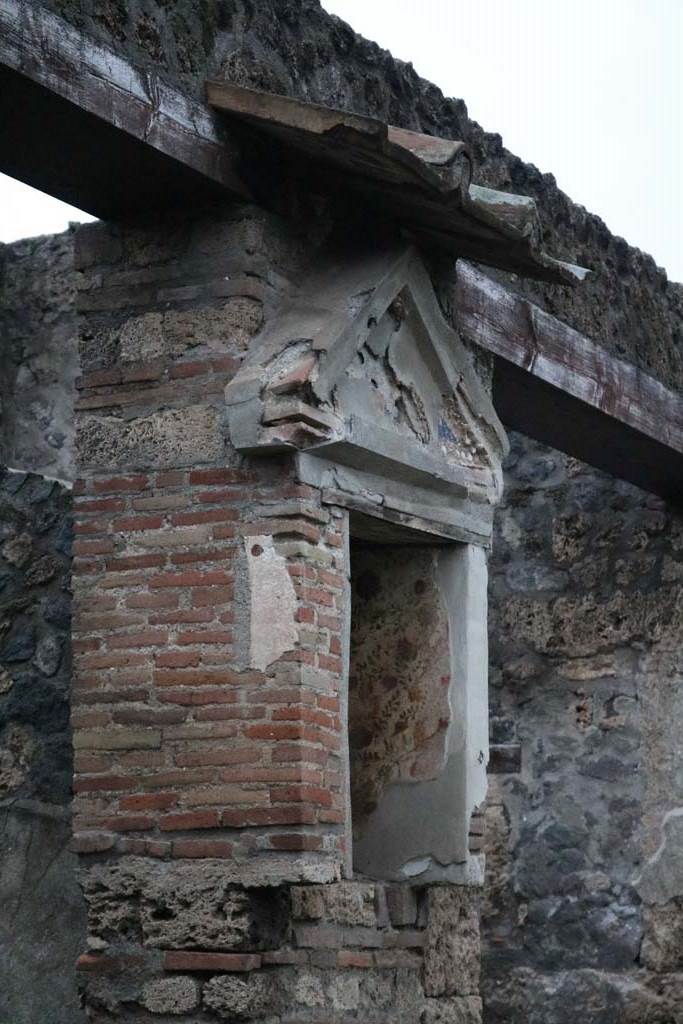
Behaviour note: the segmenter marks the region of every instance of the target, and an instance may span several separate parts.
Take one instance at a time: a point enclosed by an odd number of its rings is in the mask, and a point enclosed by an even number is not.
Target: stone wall
[[[561,454],[516,435],[507,468],[505,500],[499,512],[491,573],[492,774],[488,811],[488,871],[485,917],[484,991],[488,1024],[568,1024],[583,1012],[596,1024],[683,1021],[683,873],[680,863],[682,780],[680,761],[681,681],[683,638],[683,517],[654,497],[605,476]]]
[[[227,882],[223,871],[209,860],[191,870],[178,864],[164,871],[150,861],[132,860],[114,870],[95,868],[89,878],[90,929],[106,953],[82,956],[79,966],[87,978],[91,1021],[165,1021],[256,1021],[271,1024],[343,1024],[361,1019],[368,1024],[391,1024],[398,1020],[418,1024],[480,1024],[477,896],[469,890],[451,886],[417,889],[360,882],[248,889]],[[129,942],[125,948],[120,945],[124,923]],[[138,932],[144,936],[144,948],[134,942]]]
[[[73,230],[57,235],[32,238],[0,246],[0,463],[66,480],[73,480],[73,416],[74,382],[78,372],[78,358],[74,303]]]
[[[468,118],[464,101],[445,98],[438,88],[420,78],[411,65],[393,59],[388,52],[356,35],[348,25],[323,11],[317,0],[202,0],[201,4],[183,0],[133,0],[129,3],[111,0],[95,6],[82,0],[50,0],[44,4],[86,32],[201,98],[206,77],[212,76],[374,116],[400,126],[470,143],[478,166],[476,182],[531,196],[539,203],[548,253],[592,268],[593,275],[577,290],[520,281],[509,276],[506,283],[525,292],[540,304],[617,355],[635,363],[671,387],[683,386],[683,288],[668,283],[665,275],[648,256],[611,234],[602,220],[571,201],[557,186],[554,178],[506,151],[499,135],[488,133]],[[467,82],[462,82],[462,94],[467,95]]]
[[[70,811],[72,759],[69,707],[71,662],[69,569],[71,541],[71,494],[62,486],[39,476],[0,469],[0,906],[0,1019],[17,1024],[33,1024],[41,1018],[59,1024],[74,1024],[79,1018],[73,965],[85,939],[85,914],[75,871],[75,857],[66,850],[71,836]]]

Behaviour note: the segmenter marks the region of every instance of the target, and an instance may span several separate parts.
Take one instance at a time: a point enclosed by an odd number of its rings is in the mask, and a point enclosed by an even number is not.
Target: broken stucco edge
[[[250,637],[249,656],[250,668],[262,671],[283,655],[296,647],[299,637],[296,621],[297,598],[293,582],[288,570],[286,557],[277,552],[272,535],[255,535],[245,538],[244,545],[250,589]],[[276,607],[277,614],[272,613]]]
[[[661,822],[661,843],[655,852],[646,862],[633,884],[643,900],[648,903],[662,905],[675,898],[683,896],[683,806],[667,811]]]

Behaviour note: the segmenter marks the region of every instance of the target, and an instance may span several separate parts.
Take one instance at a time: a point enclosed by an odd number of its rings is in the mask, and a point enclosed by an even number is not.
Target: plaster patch
[[[262,670],[294,647],[298,639],[298,631],[295,619],[297,600],[292,580],[288,571],[286,558],[275,550],[272,536],[263,535],[244,539],[250,587],[250,666],[255,669]]]
[[[645,902],[653,904],[664,904],[675,897],[683,896],[683,808],[675,808],[665,815],[662,822],[662,840],[656,852],[645,864],[641,873],[635,883],[639,893]]]

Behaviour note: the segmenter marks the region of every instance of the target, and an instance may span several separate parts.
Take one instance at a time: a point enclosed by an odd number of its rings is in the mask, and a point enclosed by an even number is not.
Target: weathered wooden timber
[[[634,366],[612,356],[600,346],[524,298],[512,292],[463,260],[458,265],[456,300],[458,327],[464,337],[496,355],[494,382],[494,405],[504,424],[623,479],[675,501],[683,503],[683,398]]]
[[[247,190],[235,172],[236,148],[211,110],[175,89],[154,73],[140,71],[117,54],[87,37],[38,5],[15,0],[0,0],[0,170],[104,219],[120,217],[140,209],[158,208],[191,196],[195,202],[203,197],[247,196]]]

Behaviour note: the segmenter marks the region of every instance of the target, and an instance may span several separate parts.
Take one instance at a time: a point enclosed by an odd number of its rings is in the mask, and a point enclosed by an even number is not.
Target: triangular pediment
[[[501,492],[501,462],[507,448],[506,436],[460,338],[443,317],[428,274],[415,248],[405,245],[352,256],[337,254],[298,290],[262,332],[226,392],[232,442],[238,450],[255,454],[291,450],[339,467],[334,480],[348,482],[350,473],[360,474],[358,491],[379,485],[381,494],[399,493],[401,487],[418,489],[418,505],[453,503],[495,504]]]

